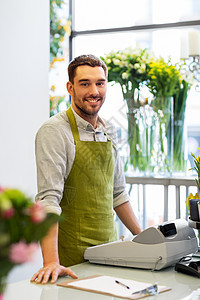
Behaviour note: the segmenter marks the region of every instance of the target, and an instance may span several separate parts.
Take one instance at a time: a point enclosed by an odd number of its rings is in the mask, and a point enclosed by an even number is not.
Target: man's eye
[[[89,85],[87,84],[89,83],[81,83],[81,86],[85,86],[84,87]]]
[[[104,86],[106,84],[104,82],[100,82],[96,84],[99,86]]]

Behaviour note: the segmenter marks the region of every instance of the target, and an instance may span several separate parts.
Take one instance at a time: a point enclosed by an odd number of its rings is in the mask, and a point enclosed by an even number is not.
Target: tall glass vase
[[[154,138],[153,129],[152,131],[153,125],[152,123],[153,119],[153,108],[149,105],[147,100],[142,102],[138,100],[134,100],[133,96],[130,94],[126,95],[125,100],[127,104],[127,119],[128,123],[127,140],[129,148],[128,149],[127,157],[125,165],[125,171],[128,171],[134,173],[139,176],[142,175],[148,175],[152,173],[151,157],[152,147]]]
[[[130,94],[124,94],[125,100],[127,104],[127,117],[128,125],[127,140],[129,148],[127,155],[127,159],[125,162],[125,171],[132,172],[138,175],[167,175],[171,174],[173,165],[173,140],[174,142],[173,134],[174,130],[173,123],[173,97],[157,97],[149,104],[147,100],[142,102],[133,98],[133,94],[129,93]]]
[[[173,173],[175,174],[180,173],[184,174],[187,170],[188,151],[187,150],[187,130],[185,118],[185,114],[187,98],[188,92],[190,88],[190,86],[188,82],[183,81],[181,87],[180,87],[178,92],[173,96],[174,104],[174,142]]]
[[[171,175],[172,171],[173,163],[173,144],[174,138],[173,115],[173,97],[157,96],[152,102],[153,111],[154,111],[151,130],[152,132],[150,135],[154,137],[149,140],[151,141],[150,145],[151,149],[151,165],[154,175],[158,174],[161,175]]]

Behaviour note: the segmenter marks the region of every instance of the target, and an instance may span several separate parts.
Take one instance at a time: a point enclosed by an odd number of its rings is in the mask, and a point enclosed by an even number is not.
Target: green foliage
[[[62,0],[50,0],[50,60],[52,63],[53,58],[63,54],[63,51],[61,47],[60,48],[60,43],[64,37],[66,32],[65,33],[64,27],[61,23],[61,21],[58,17],[58,15],[57,13],[60,8],[61,10],[62,4],[65,2]]]
[[[67,97],[63,96],[50,96],[50,116],[52,116],[59,112],[60,110],[60,104],[65,101],[66,101],[66,109],[70,106],[70,105],[69,101],[67,101],[64,99]]]
[[[197,179],[195,179],[196,184],[198,189],[198,193],[200,193],[200,158],[198,155],[197,157],[192,153],[190,154],[193,156],[195,165],[192,169],[191,167],[191,169],[196,171],[197,175]],[[200,151],[200,148],[197,149]]]
[[[63,49],[66,35],[70,36],[71,32],[71,19],[66,17],[62,10],[65,9],[66,4],[64,0],[50,0],[50,86],[51,84],[50,91],[50,116],[54,115],[60,111],[60,106],[61,102],[68,104],[66,101],[66,95],[60,95],[60,91],[57,90],[56,85],[58,78],[58,73],[62,78],[64,74],[59,74],[60,69],[58,64],[65,63],[64,53]],[[53,82],[51,82],[51,72],[52,74]]]

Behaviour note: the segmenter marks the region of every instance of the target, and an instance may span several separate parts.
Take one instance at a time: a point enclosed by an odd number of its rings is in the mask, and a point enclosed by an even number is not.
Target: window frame
[[[70,62],[73,58],[73,39],[78,36],[81,35],[89,35],[94,34],[111,33],[124,32],[146,30],[164,29],[169,28],[180,28],[195,27],[200,26],[200,20],[195,20],[183,21],[168,23],[150,24],[130,26],[119,27],[98,29],[90,30],[76,31],[74,28],[76,12],[75,11],[75,1],[77,0],[69,0],[69,16],[71,16],[71,34],[69,38],[69,60]]]

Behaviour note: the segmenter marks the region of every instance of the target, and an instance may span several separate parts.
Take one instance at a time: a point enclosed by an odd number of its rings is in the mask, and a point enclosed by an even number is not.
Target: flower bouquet
[[[113,51],[101,58],[104,61],[108,68],[108,81],[114,83],[120,84],[124,100],[126,101],[127,107],[128,131],[129,157],[129,164],[133,166],[134,170],[145,172],[148,167],[148,161],[149,157],[147,143],[148,128],[146,126],[146,119],[145,106],[149,107],[148,102],[141,101],[139,92],[147,78],[149,63],[152,57],[152,53],[146,49],[134,48],[128,48],[115,52]],[[127,166],[127,161],[124,165]]]
[[[38,243],[47,233],[50,227],[59,220],[59,216],[52,214],[46,214],[44,207],[38,202],[33,204],[32,200],[19,190],[6,188],[4,189],[0,188],[0,300],[6,284],[6,278],[8,274],[14,266],[33,260],[35,252],[38,248]]]
[[[147,49],[131,48],[115,52],[111,52],[102,58],[108,67],[108,81],[120,84],[124,100],[126,101],[127,105],[128,131],[129,157],[129,162],[133,167],[134,171],[137,170],[144,173],[160,173],[164,172],[171,173],[172,169],[173,153],[173,126],[172,122],[173,102],[172,96],[176,94],[180,81],[180,69],[178,64],[172,64],[170,58],[166,61],[162,58],[156,58],[154,54]],[[145,86],[151,99],[141,96]]]

